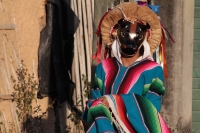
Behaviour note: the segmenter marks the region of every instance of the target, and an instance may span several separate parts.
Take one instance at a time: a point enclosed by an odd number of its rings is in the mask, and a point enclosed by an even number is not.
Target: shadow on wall
[[[59,121],[58,106],[68,101],[72,106],[72,97],[75,86],[70,77],[72,68],[73,55],[74,47],[74,34],[79,24],[79,20],[70,7],[66,1],[62,0],[47,0],[46,9],[46,25],[41,32],[40,37],[40,43],[38,51],[38,75],[40,80],[39,87],[40,89],[37,95],[38,98],[41,99],[45,97],[51,97],[52,99],[56,99],[56,103],[53,110],[48,110],[50,111],[47,120],[43,120],[43,122],[47,121],[51,121],[54,113],[55,118],[55,122],[56,132],[60,132]],[[49,99],[49,104],[51,104],[53,100]]]

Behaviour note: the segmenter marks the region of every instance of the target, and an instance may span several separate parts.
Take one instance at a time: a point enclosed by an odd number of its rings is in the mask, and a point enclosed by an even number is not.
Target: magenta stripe
[[[95,120],[102,119],[106,119],[110,121],[107,117],[102,116],[100,117],[95,118]]]
[[[105,133],[116,133],[112,131],[107,130],[109,131],[102,132]]]
[[[111,95],[112,94],[116,94],[118,93],[114,93],[114,85],[118,76],[120,72],[120,67],[118,63],[117,62],[118,67],[118,71],[114,81],[112,85]]]
[[[111,88],[115,78],[116,78],[116,74],[117,74],[119,68],[116,61],[115,62],[115,58],[109,58],[105,60],[103,62],[102,60],[102,65],[106,75],[105,76],[105,81],[104,83],[106,87],[106,94],[111,94]]]
[[[166,125],[163,119],[160,115],[161,114],[158,114],[161,126],[162,130],[162,133],[171,133],[171,132]]]
[[[125,77],[127,72],[129,69],[130,68],[126,69],[126,70],[123,77],[122,78],[122,79],[119,85],[118,84],[118,88],[116,92],[117,95],[120,87],[120,86],[122,83]]]
[[[131,67],[127,73],[127,74],[124,79],[121,85],[120,84],[120,88],[118,94],[127,94],[131,89],[137,81],[142,73],[142,72],[153,69],[154,68],[157,66],[160,66],[157,63],[149,60],[145,60],[147,61],[144,61],[135,66]]]

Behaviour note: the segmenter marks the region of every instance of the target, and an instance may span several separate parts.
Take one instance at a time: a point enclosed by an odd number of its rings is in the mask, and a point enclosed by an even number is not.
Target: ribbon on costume
[[[168,71],[167,66],[166,51],[166,41],[165,43],[166,31],[168,35],[169,36],[171,41],[174,43],[175,43],[174,39],[172,37],[169,32],[162,24],[161,22],[162,37],[161,40],[160,50],[161,50],[163,51],[159,51],[159,55],[160,59],[163,59],[159,61],[162,61],[164,64],[163,65],[165,78],[168,78]],[[164,58],[161,57],[162,55],[163,57]]]
[[[162,23],[160,23],[163,30],[166,31],[172,42],[175,43],[174,39],[173,39],[168,30],[164,27]]]
[[[141,6],[146,6],[147,4],[147,2],[145,1],[137,1],[137,4]]]
[[[154,13],[160,12],[158,8],[160,8],[160,6],[158,5],[152,5],[148,4],[147,6],[154,12],[156,12]]]
[[[160,62],[164,62],[163,63],[164,74],[165,78],[168,78],[168,71],[167,66],[166,51],[166,47],[165,36],[163,28],[162,30],[162,35],[160,47],[159,56]]]

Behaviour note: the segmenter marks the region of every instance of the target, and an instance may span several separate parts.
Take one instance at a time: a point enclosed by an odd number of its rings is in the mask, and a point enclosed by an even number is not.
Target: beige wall
[[[182,107],[180,110],[183,117],[184,123],[182,123],[182,126],[188,128],[190,127],[193,132],[193,128],[191,127],[192,121],[192,84],[193,60],[193,47],[194,29],[194,0],[184,0],[183,3],[183,43],[182,48],[183,46],[182,56],[183,60],[182,61],[182,88],[181,92],[183,92],[181,97],[180,98],[182,99],[181,106]]]
[[[2,75],[2,73],[0,73],[0,86],[2,93],[6,93],[6,88],[9,89],[7,84],[9,84],[3,80],[8,80],[10,84],[10,75],[13,75],[12,71],[12,67],[16,70],[17,65],[20,60],[24,60],[25,64],[27,67],[30,73],[36,72],[37,68],[37,57],[38,59],[37,53],[39,44],[39,40],[40,32],[43,26],[42,23],[41,18],[44,17],[45,13],[44,5],[44,1],[40,0],[32,0],[28,1],[22,0],[15,1],[9,0],[4,0],[0,1],[0,25],[11,24],[15,24],[15,29],[13,30],[0,30],[0,65],[1,71],[5,71],[5,74],[6,75]],[[33,63],[35,68],[34,69],[36,70],[33,70]],[[3,76],[7,75],[7,79]]]
[[[38,52],[39,41],[40,33],[41,29],[45,26],[45,0],[19,0],[15,1],[11,0],[1,0],[0,3],[0,96],[8,95],[13,92],[12,86],[11,75],[15,77],[16,73],[15,72],[20,61],[20,60],[24,60],[24,63],[27,67],[28,73],[32,74],[33,73],[37,76]],[[15,130],[19,130],[17,127],[15,118],[16,116],[11,113],[12,108],[15,113],[15,107],[14,103],[0,99],[0,110],[4,115],[6,117],[0,117],[0,121],[5,121],[11,129],[13,123]],[[53,132],[52,126],[47,126],[47,120],[50,125],[54,125],[54,118],[53,113],[51,110],[51,117],[49,113],[46,118],[44,118],[43,124],[47,131],[50,128],[49,132]],[[40,103],[44,112],[49,104],[48,98],[42,99],[44,100],[39,100],[39,105]],[[4,29],[11,24],[16,28],[9,30]]]

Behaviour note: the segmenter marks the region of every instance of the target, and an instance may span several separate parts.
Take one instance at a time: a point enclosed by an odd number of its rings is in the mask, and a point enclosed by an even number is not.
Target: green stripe
[[[143,97],[138,95],[135,95],[139,105],[141,109],[142,113],[145,123],[147,126],[150,132],[151,133],[162,133],[162,130],[161,129],[159,120],[156,108],[154,107],[150,101]]]
[[[103,116],[107,117],[112,123],[112,119],[110,113],[110,112],[107,107],[106,107],[103,105],[99,104],[99,105],[92,107],[88,110],[87,119],[87,125],[91,126],[90,125],[95,121],[95,118]]]
[[[100,89],[101,95],[102,93],[103,87],[103,83],[101,79],[98,78],[96,74],[95,75],[95,83],[98,87]]]
[[[145,84],[144,87],[142,94],[142,96],[145,96],[147,93],[149,89],[151,84]]]
[[[165,87],[163,87],[163,82],[158,78],[154,78],[152,81],[151,85],[150,86],[149,90],[156,93],[160,95],[164,95],[165,93]]]

